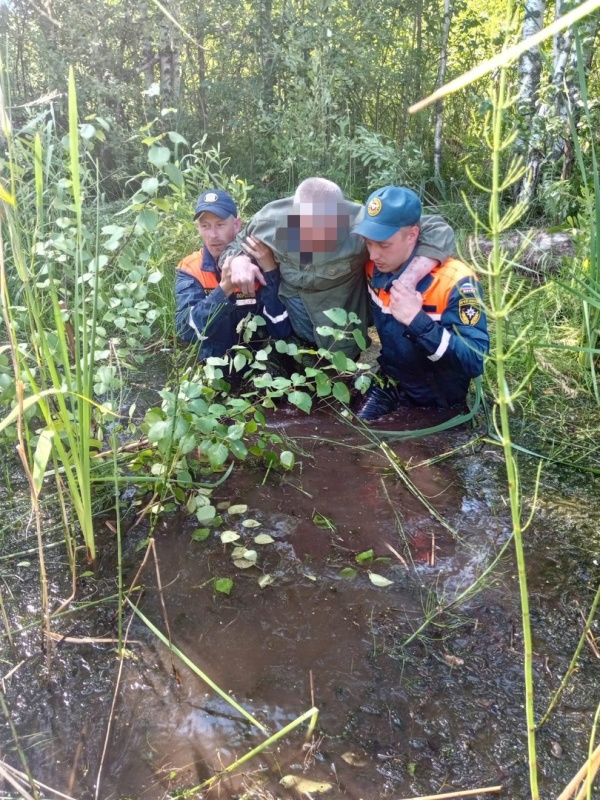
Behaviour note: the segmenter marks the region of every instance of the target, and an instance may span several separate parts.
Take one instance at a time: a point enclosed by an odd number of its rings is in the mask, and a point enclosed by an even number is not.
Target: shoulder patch
[[[471,298],[461,298],[459,301],[459,317],[462,323],[466,325],[476,325],[479,321],[481,317],[481,306],[479,302]]]

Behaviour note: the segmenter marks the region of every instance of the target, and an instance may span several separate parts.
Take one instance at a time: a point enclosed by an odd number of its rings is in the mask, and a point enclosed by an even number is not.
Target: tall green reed
[[[2,223],[8,243],[8,263],[3,264],[2,284],[4,319],[12,356],[16,383],[34,406],[44,425],[41,432],[35,430],[39,423],[32,424],[33,407],[20,415],[29,462],[45,468],[51,452],[64,478],[83,537],[89,563],[96,561],[96,550],[92,514],[91,448],[94,443],[92,411],[93,402],[94,372],[98,310],[98,248],[96,236],[96,269],[89,289],[89,243],[84,235],[82,212],[84,196],[80,153],[75,80],[72,68],[69,73],[68,112],[69,124],[68,177],[61,182],[68,187],[68,198],[61,211],[71,231],[64,259],[40,258],[40,246],[51,227],[49,204],[52,152],[45,152],[41,136],[37,132],[29,149],[11,130],[7,115],[3,114],[4,132],[8,146],[8,168],[10,179],[10,197],[2,197]],[[35,212],[33,218],[26,204],[30,197],[29,183],[33,177]],[[18,314],[13,294],[27,312]]]

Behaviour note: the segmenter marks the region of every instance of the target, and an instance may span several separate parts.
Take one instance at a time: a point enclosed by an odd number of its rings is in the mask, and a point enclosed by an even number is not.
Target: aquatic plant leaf
[[[258,584],[261,588],[265,588],[265,587],[274,583],[274,579],[272,575],[268,574],[265,574],[258,579]]]
[[[375,586],[382,587],[386,587],[392,585],[394,582],[376,573],[369,572],[369,577],[371,581]]]
[[[339,576],[347,580],[351,580],[355,578],[358,573],[354,568],[348,567],[340,570]]]
[[[350,401],[350,394],[348,389],[345,384],[340,382],[333,383],[333,394],[336,399],[344,404],[348,404]]]
[[[294,467],[295,461],[295,457],[293,452],[285,450],[281,452],[280,457],[280,465],[286,469],[290,470]]]
[[[201,507],[196,510],[196,517],[199,523],[206,523],[210,522],[215,518],[216,514],[216,509],[211,505],[208,505]]]
[[[220,536],[222,543],[226,544],[231,543],[239,539],[240,539],[240,535],[236,531],[229,530],[222,532]]]
[[[250,549],[246,549],[244,552],[242,557],[246,560],[255,563],[258,555],[256,550]]]
[[[217,503],[216,508],[219,510],[227,510],[230,506],[230,505],[229,501],[224,501]]]
[[[214,584],[215,591],[229,595],[233,587],[234,583],[232,579],[228,578],[221,578],[219,579],[215,579]]]
[[[346,325],[348,320],[348,315],[344,308],[334,308],[323,312],[325,316],[329,318],[335,325],[342,327]]]
[[[237,568],[242,569],[246,569],[255,566],[255,562],[246,560],[248,559],[240,558],[242,559],[235,559],[233,563]]]
[[[374,552],[371,548],[370,550],[364,551],[356,555],[355,558],[356,562],[360,564],[367,563],[372,561],[374,557]]]
[[[247,519],[242,522],[243,526],[247,528],[255,528],[260,526],[261,524],[260,522],[254,519]]]
[[[317,782],[298,776],[288,775],[281,778],[280,783],[286,788],[294,788],[301,794],[307,795],[314,794],[322,794],[326,793],[332,789],[332,784],[325,782]]]
[[[365,757],[353,752],[349,751],[341,755],[341,757],[344,761],[352,766],[361,767],[368,765],[368,761]]]
[[[195,541],[203,541],[207,539],[210,534],[210,528],[198,528],[192,532],[192,539]]]
[[[310,413],[311,408],[312,404],[312,399],[310,395],[305,392],[299,391],[292,391],[288,396],[288,401],[296,406],[306,413]]]
[[[246,549],[245,545],[239,545],[235,547],[234,547],[231,553],[231,556],[234,560],[237,559],[243,558],[244,553]]]
[[[239,504],[237,505],[232,505],[227,508],[227,513],[234,515],[243,514],[248,510],[248,506],[243,504]]]
[[[253,541],[259,545],[264,545],[269,544],[274,542],[274,539],[270,535],[262,533],[256,536]]]

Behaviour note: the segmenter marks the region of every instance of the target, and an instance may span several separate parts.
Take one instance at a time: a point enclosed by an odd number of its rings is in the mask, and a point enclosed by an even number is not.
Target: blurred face
[[[348,217],[338,216],[336,212],[324,213],[300,214],[300,248],[302,252],[334,252],[337,248],[339,237],[347,235],[349,223]]]
[[[379,242],[364,238],[371,259],[381,273],[392,273],[398,270],[409,258],[419,237],[419,225],[400,228],[393,236],[386,240]]]
[[[223,219],[217,215],[211,212],[203,212],[196,221],[196,225],[206,247],[213,258],[218,259],[227,246],[234,240],[241,227],[241,219],[233,216]]]

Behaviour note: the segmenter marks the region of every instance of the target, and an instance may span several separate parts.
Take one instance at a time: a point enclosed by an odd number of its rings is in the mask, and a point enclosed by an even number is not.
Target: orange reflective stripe
[[[203,288],[212,290],[219,285],[219,280],[216,274],[202,269],[203,255],[202,249],[185,257],[178,265],[177,269],[190,275],[200,282]]]
[[[461,279],[468,278],[473,278],[477,281],[477,277],[473,270],[459,260],[450,258],[439,266],[434,268],[431,273],[433,281],[429,288],[423,292],[423,304],[435,308],[435,312],[432,312],[431,317],[436,311],[439,315],[447,308],[449,296],[452,290]]]
[[[444,263],[434,268],[430,273],[433,278],[431,285],[423,292],[423,305],[428,307],[427,313],[433,320],[440,320],[442,313],[446,310],[450,293],[457,283],[464,278],[472,278],[477,281],[477,276],[467,265],[456,259],[447,259]],[[375,269],[373,261],[369,261],[366,266],[366,275],[369,293],[373,301],[384,310],[390,306],[390,293],[382,289],[377,289],[372,286],[372,277]]]

